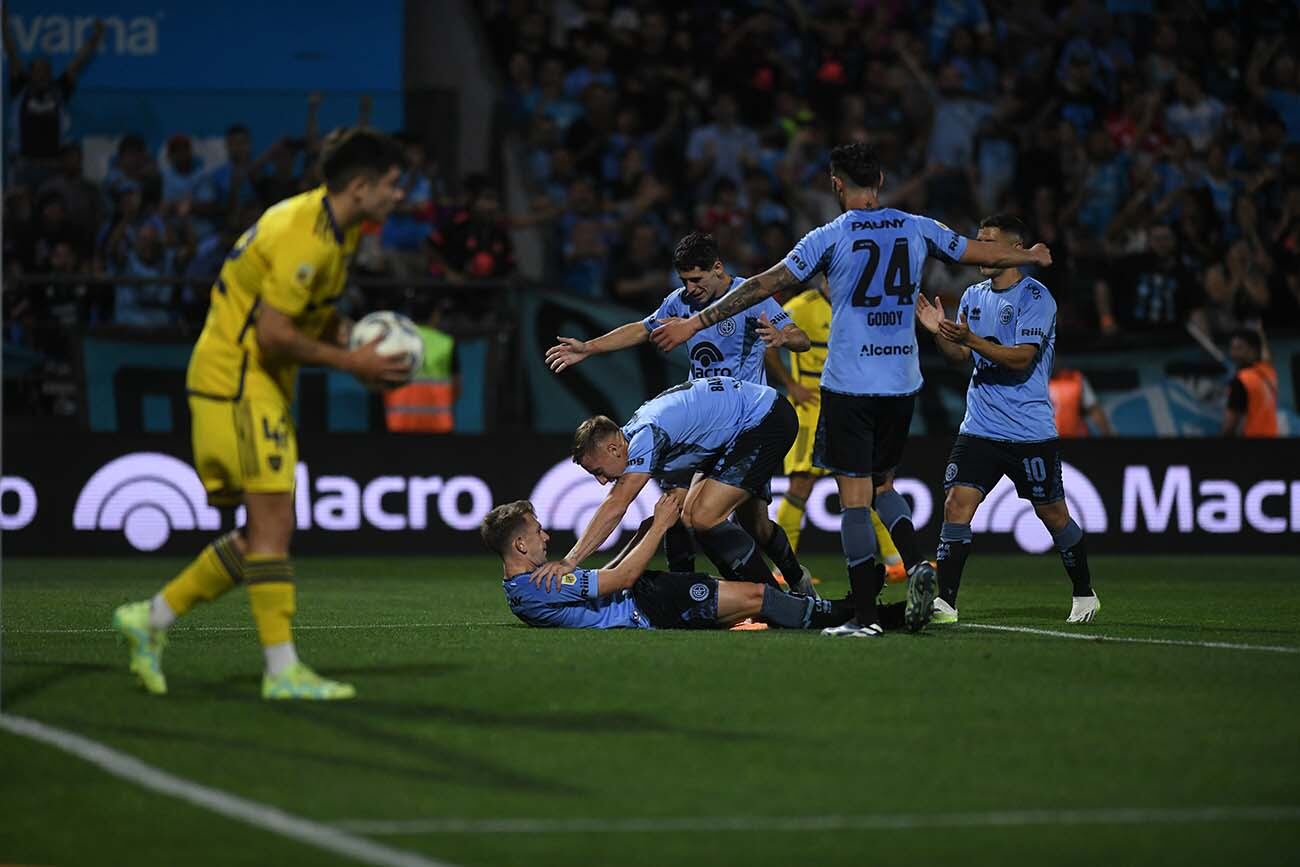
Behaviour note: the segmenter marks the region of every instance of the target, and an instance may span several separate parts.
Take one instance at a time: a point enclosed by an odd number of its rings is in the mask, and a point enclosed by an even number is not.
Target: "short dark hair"
[[[323,143],[320,161],[320,171],[329,192],[339,192],[358,176],[369,175],[382,175],[394,167],[405,168],[405,155],[401,146],[391,137],[367,127],[353,127],[331,133]]]
[[[128,133],[119,141],[117,152],[120,155],[132,152],[147,152],[147,147],[146,142],[142,136],[136,133]]]
[[[616,433],[620,430],[618,424],[608,417],[603,415],[596,415],[582,422],[575,431],[571,455],[572,460],[576,463],[580,463],[581,459],[595,449],[597,445],[607,437]]]
[[[250,131],[248,127],[242,124],[233,124],[226,129],[225,136],[228,137],[238,134],[250,135]]]
[[[480,535],[485,545],[491,550],[504,558],[512,541],[524,528],[527,516],[535,514],[533,505],[526,500],[519,500],[495,507],[483,519],[480,526]]]
[[[1232,339],[1239,339],[1245,342],[1252,348],[1256,355],[1262,355],[1262,350],[1263,344],[1259,333],[1253,329],[1247,328],[1242,328],[1234,331],[1231,335]]]
[[[863,188],[870,189],[878,187],[881,181],[881,162],[877,148],[873,144],[854,142],[835,147],[831,152],[830,165],[832,174]]]
[[[695,268],[709,271],[720,259],[719,246],[711,234],[700,232],[691,232],[680,239],[675,246],[673,254],[673,263],[678,272]]]
[[[979,227],[997,229],[1005,235],[1013,235],[1023,242],[1026,236],[1026,228],[1024,223],[1020,218],[1010,214],[996,214],[984,218],[980,223]]]

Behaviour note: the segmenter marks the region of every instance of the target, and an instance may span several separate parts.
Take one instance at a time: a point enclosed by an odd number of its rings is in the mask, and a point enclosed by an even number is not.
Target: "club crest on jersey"
[[[731,317],[718,323],[718,332],[723,336],[729,336],[735,333],[736,327],[734,320]]]
[[[1009,305],[1005,305],[1000,308],[998,316],[998,320],[1000,324],[1005,326],[1010,324],[1014,315],[1012,307]]]
[[[956,478],[958,471],[958,467],[956,463],[949,463],[946,468],[944,478],[945,482],[951,482]]]
[[[298,283],[303,284],[310,282],[315,270],[314,266],[310,263],[301,263],[298,267],[295,273],[295,278]]]
[[[694,583],[689,590],[689,594],[692,600],[696,602],[704,601],[709,596],[709,589],[707,584],[703,583]]]

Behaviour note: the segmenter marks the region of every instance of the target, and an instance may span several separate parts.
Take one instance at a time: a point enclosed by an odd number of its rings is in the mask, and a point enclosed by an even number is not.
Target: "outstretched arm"
[[[82,46],[66,69],[65,74],[71,82],[75,82],[84,68],[96,52],[104,34],[105,26],[102,19],[96,19],[91,36]]]
[[[754,277],[749,278],[704,310],[687,319],[666,324],[653,331],[650,337],[661,351],[669,351],[685,343],[689,338],[702,329],[743,311],[784,289],[792,289],[801,283],[783,262]]]
[[[601,595],[629,588],[641,577],[657,550],[664,535],[679,519],[685,492],[680,489],[664,493],[656,505],[653,517],[642,524],[643,533],[625,555],[620,555],[618,564],[597,571],[597,592]]]
[[[648,473],[626,473],[617,480],[604,501],[600,505],[577,541],[563,560],[548,562],[534,571],[531,579],[534,584],[546,588],[562,575],[574,569],[603,543],[621,522],[627,510],[650,478]]]
[[[590,356],[621,350],[646,342],[650,334],[640,320],[625,324],[599,337],[589,341],[582,341],[575,338],[558,336],[559,343],[551,347],[546,354],[547,365],[555,372],[559,373],[580,363]]]
[[[1045,267],[1050,266],[1052,262],[1050,250],[1045,244],[1039,243],[1028,249],[1003,243],[967,239],[966,248],[959,260],[962,264],[979,265],[996,268],[1017,267],[1030,264]]]

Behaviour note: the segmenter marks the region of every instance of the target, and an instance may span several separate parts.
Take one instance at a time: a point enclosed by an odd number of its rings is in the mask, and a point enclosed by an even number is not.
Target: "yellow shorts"
[[[825,470],[815,467],[812,461],[815,438],[819,415],[818,406],[814,405],[809,408],[796,408],[799,425],[795,441],[784,461],[784,470],[787,475],[799,473],[823,476],[827,474]]]
[[[192,420],[192,441],[195,467],[213,506],[225,506],[239,503],[245,493],[284,493],[293,491],[297,459],[296,437],[288,405],[282,398],[245,395],[236,401],[220,400],[191,396],[189,402]]]

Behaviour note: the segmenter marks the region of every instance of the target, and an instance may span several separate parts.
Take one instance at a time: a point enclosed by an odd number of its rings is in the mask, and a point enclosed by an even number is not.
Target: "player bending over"
[[[846,600],[826,600],[784,592],[770,585],[722,580],[706,574],[645,571],[666,530],[678,521],[682,501],[680,490],[663,495],[635,538],[611,564],[598,570],[577,569],[563,575],[551,589],[531,581],[536,570],[546,562],[548,537],[527,500],[495,507],[483,520],[480,531],[485,544],[503,559],[503,588],[511,611],[526,624],[536,627],[666,629],[725,629],[752,617],[775,626],[796,629],[816,629],[841,624],[853,615],[853,605]],[[890,627],[902,625],[904,602],[880,607]]]
[[[348,264],[357,249],[362,220],[382,222],[404,195],[398,183],[404,159],[403,151],[390,137],[359,127],[327,140],[320,160],[324,186],[277,203],[247,230],[229,253],[212,291],[208,315],[191,357],[187,377],[195,465],[213,506],[246,506],[246,526],[219,537],[150,600],[125,604],[114,611],[113,624],[130,642],[132,671],[151,694],[168,691],[160,663],[168,627],[200,602],[213,601],[237,585],[245,585],[265,658],[262,698],[345,699],[354,696],[353,686],[322,678],[298,660],[292,636],[295,594],[289,551],[294,525],[293,492],[298,450],[291,410],[298,369],[301,364],[325,365],[351,373],[366,384],[405,381],[406,359],[376,353],[376,342],[349,351],[345,324],[335,315],[334,304],[345,288]]]
[[[541,583],[573,570],[600,546],[619,525],[629,506],[652,477],[698,474],[685,498],[682,518],[706,554],[726,577],[776,585],[753,536],[727,516],[742,509],[751,497],[770,503],[770,481],[795,438],[797,423],[794,410],[769,387],[728,377],[715,377],[682,383],[645,402],[623,428],[604,415],[587,419],[576,429],[572,458],[602,484],[615,483],[563,561],[546,564],[533,575]],[[757,542],[782,542],[772,559],[787,578],[792,590],[812,596],[812,580],[764,509],[757,510],[758,532],[765,534]]]
[[[1070,517],[1063,488],[1059,442],[1048,384],[1054,356],[1056,305],[1046,286],[1016,268],[982,264],[979,270],[987,279],[964,290],[956,323],[946,319],[940,301],[930,304],[922,294],[917,294],[917,317],[947,358],[962,365],[975,360],[967,395],[967,409],[945,471],[946,498],[938,554],[938,596],[934,601],[933,622],[954,624],[958,620],[957,593],[972,541],[970,522],[980,502],[1004,475],[1013,480],[1019,497],[1029,501],[1055,541],[1074,590],[1069,622],[1090,622],[1101,607],[1092,588],[1082,528]],[[1023,222],[1012,216],[993,216],[983,220],[977,237],[981,241],[1022,246],[1025,233]]]
[[[558,375],[591,357],[648,343],[650,332],[664,322],[692,315],[712,303],[745,279],[728,274],[713,236],[694,231],[680,238],[673,252],[673,265],[683,285],[666,296],[655,312],[588,341],[558,335],[559,342],[546,352],[547,365]],[[765,352],[783,347],[794,353],[806,352],[811,346],[808,336],[792,322],[783,308],[772,298],[764,303],[694,334],[687,342],[689,361],[688,380],[725,376],[766,385]],[[766,515],[766,503],[758,499],[748,500],[735,515],[742,527],[759,541],[765,553],[776,561],[785,547],[794,548],[793,540],[787,541],[779,527],[773,532],[759,531]],[[688,529],[680,523],[665,535],[665,553],[671,571],[694,571],[695,544]],[[657,475],[654,479],[661,489],[690,487],[690,473],[683,477]]]

